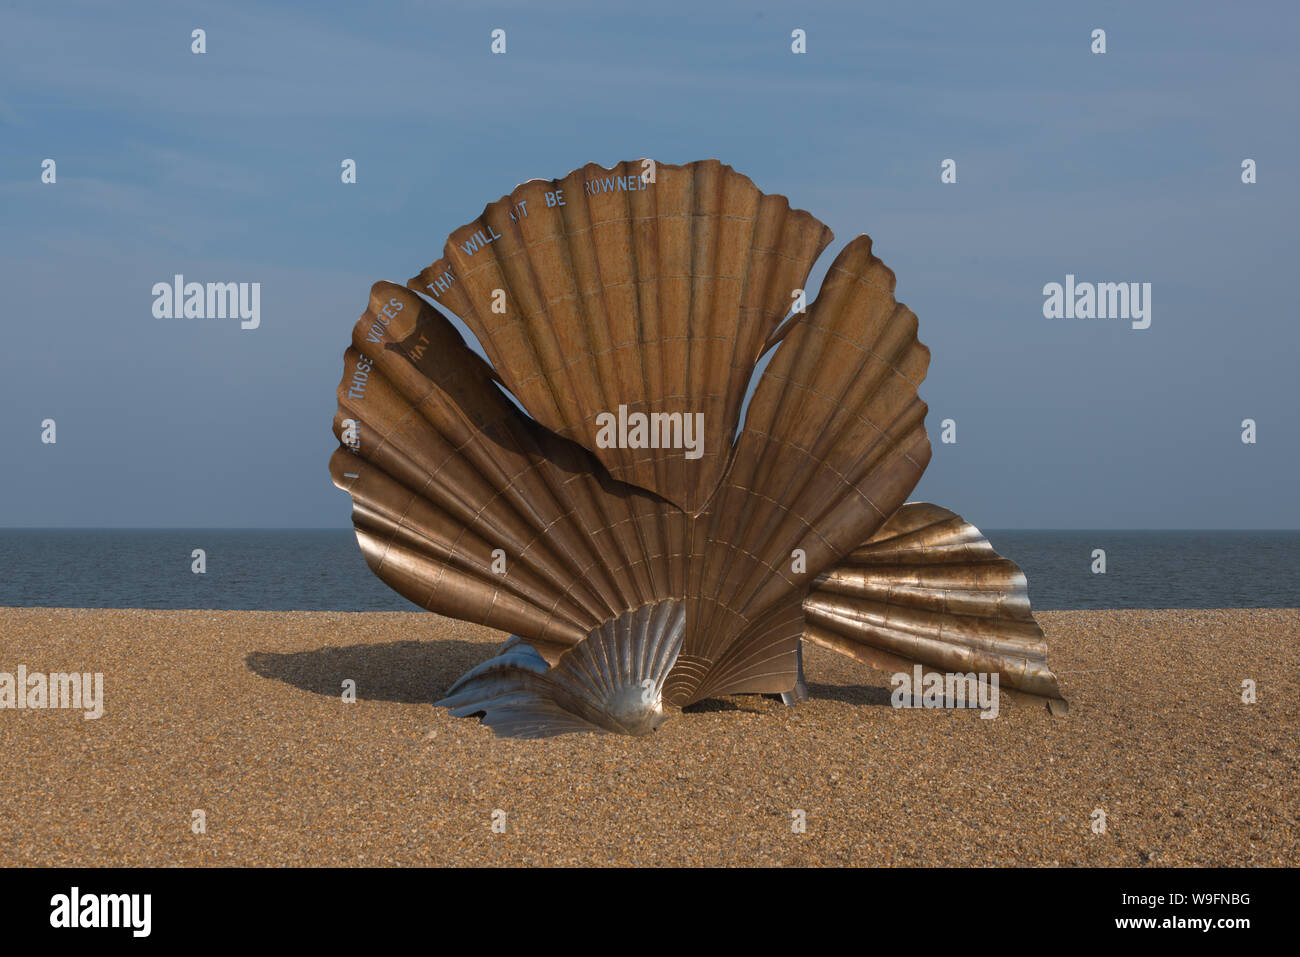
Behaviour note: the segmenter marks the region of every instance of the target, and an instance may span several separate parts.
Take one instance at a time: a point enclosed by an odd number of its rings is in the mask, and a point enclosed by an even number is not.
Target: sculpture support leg
[[[805,681],[802,656],[802,640],[800,640],[797,652],[797,672],[795,685],[791,691],[781,693],[780,698],[783,704],[791,706],[807,700],[809,695]]]

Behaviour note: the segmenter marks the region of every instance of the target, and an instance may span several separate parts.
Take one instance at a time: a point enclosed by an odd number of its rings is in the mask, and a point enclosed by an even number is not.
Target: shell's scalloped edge
[[[477,217],[452,230],[448,235],[448,240],[459,231],[481,220],[491,211],[511,202],[516,193],[525,186],[536,183],[558,184],[571,177],[592,170],[613,173],[618,166],[634,164],[648,159],[654,162],[656,171],[660,169],[678,170],[709,163],[717,163],[722,169],[741,177],[763,196],[779,198],[785,202],[791,214],[806,217],[821,225],[828,233],[827,247],[834,239],[834,232],[815,215],[806,209],[793,206],[784,194],[767,192],[760,188],[750,176],[737,170],[731,165],[712,157],[680,164],[664,163],[649,157],[639,157],[635,159],[618,161],[609,167],[593,161],[575,168],[557,178],[534,177],[516,184],[510,191],[494,201],[488,203]]]

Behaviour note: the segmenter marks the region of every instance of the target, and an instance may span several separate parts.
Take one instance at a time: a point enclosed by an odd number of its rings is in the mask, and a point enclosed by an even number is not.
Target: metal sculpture
[[[464,676],[441,703],[461,715],[479,714],[500,733],[532,737],[584,729],[646,734],[673,709],[713,696],[765,692],[794,700],[802,694],[801,641],[807,639],[880,666],[996,673],[1004,686],[1064,706],[1020,571],[959,516],[932,505],[905,502],[931,456],[918,387],[930,360],[911,311],[894,300],[894,277],[859,235],[835,258],[814,302],[800,307],[808,272],[833,235],[822,223],[714,159],[680,166],[633,161],[608,169],[591,164],[557,181],[529,180],[450,235],[441,258],[403,286],[377,282],[347,350],[334,427],[341,444],[330,462],[333,481],[352,495],[357,539],[372,570],[398,592],[427,609],[513,633],[499,653]],[[443,309],[472,329],[489,361],[470,349]],[[769,349],[772,358],[757,382],[741,428],[741,413],[756,365]]]

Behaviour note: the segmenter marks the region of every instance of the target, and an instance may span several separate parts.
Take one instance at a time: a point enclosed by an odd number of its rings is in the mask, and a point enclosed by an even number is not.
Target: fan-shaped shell
[[[666,677],[675,663],[684,632],[684,616],[681,601],[670,599],[629,611],[603,623],[551,668],[533,649],[516,636],[494,657],[468,672],[450,689],[446,698],[438,703],[460,717],[483,713],[485,722],[500,733],[520,737],[539,737],[579,730],[608,731],[638,735],[649,733],[665,719],[662,692]]]
[[[503,381],[537,422],[591,450],[615,478],[653,491],[692,514],[704,506],[723,472],[750,375],[773,330],[791,310],[794,292],[803,288],[812,263],[831,239],[830,230],[805,211],[791,209],[785,197],[762,194],[748,178],[713,160],[678,166],[658,163],[653,172],[635,160],[607,169],[591,164],[556,181],[531,180],[486,208],[482,216],[452,233],[440,258],[407,284],[447,307],[472,329]],[[699,458],[685,458],[679,449],[602,447],[598,415],[618,415],[621,406],[628,414],[703,415],[704,440]]]
[[[1059,712],[1065,705],[1056,678],[1046,664],[1047,646],[1041,629],[1031,615],[1026,578],[1018,565],[998,555],[979,529],[949,510],[926,503],[909,503],[839,565],[819,577],[814,590],[803,603],[808,639],[886,669],[898,670],[918,663],[929,669],[949,672],[999,674],[1003,684],[1025,694],[1044,698]]]
[[[580,665],[600,655],[673,647],[653,676],[663,703],[679,706],[713,694],[790,691],[798,673],[798,645],[847,559],[900,509],[930,458],[918,392],[930,354],[916,339],[917,317],[893,298],[894,278],[862,235],[842,249],[808,310],[780,322],[830,232],[714,160],[682,167],[658,166],[653,184],[639,179],[640,164],[583,168],[558,181],[526,183],[451,236],[442,259],[404,287],[377,282],[347,350],[334,427],[341,446],[330,463],[334,482],[352,494],[358,539],[372,569],[395,589],[426,608],[512,632],[523,640],[464,680],[448,701],[491,714],[523,733],[556,706],[587,725],[634,731],[639,720],[593,684],[581,695]],[[621,407],[642,413],[704,414],[704,455],[690,460],[682,449],[603,447],[596,418]],[[731,441],[755,362],[773,342],[776,349],[754,392],[742,433]],[[492,364],[474,354],[445,316],[412,288],[460,316],[478,336]],[[567,669],[547,678],[538,661]]]

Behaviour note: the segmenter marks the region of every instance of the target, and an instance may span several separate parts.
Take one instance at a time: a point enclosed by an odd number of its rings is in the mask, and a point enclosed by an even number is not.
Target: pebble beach
[[[811,699],[793,709],[761,696],[740,696],[699,703],[646,738],[571,734],[539,741],[499,738],[475,719],[455,719],[431,702],[506,638],[499,632],[429,614],[0,608],[0,671],[103,673],[103,715],[88,721],[80,710],[0,708],[0,841],[6,865],[159,866],[301,865],[990,866],[1297,866],[1300,862],[1300,609],[1037,612],[1070,710],[1064,717],[1005,696],[996,720],[969,711],[893,709],[888,674],[814,646],[804,652]],[[1254,681],[1255,703],[1242,702],[1245,680]],[[355,682],[355,702],[343,700],[348,680]]]

